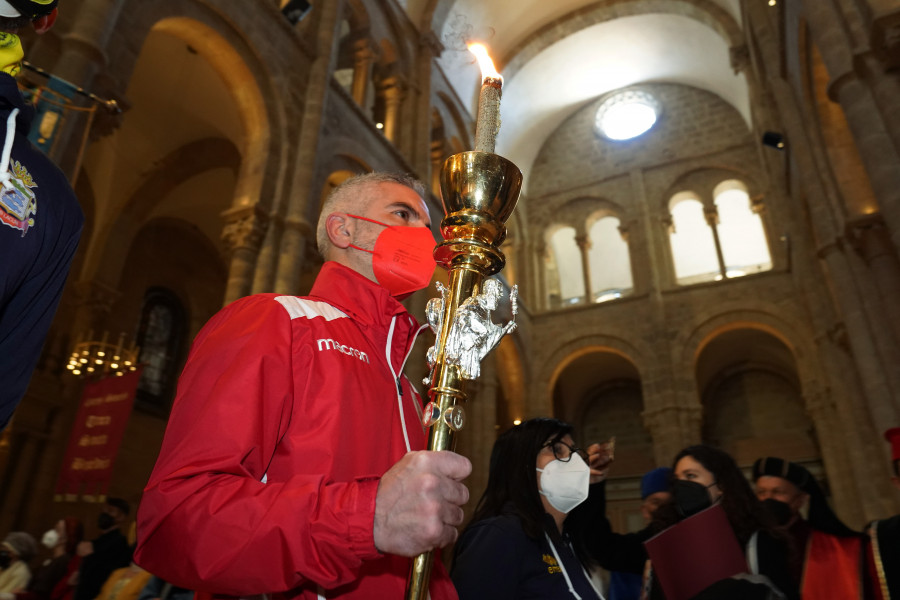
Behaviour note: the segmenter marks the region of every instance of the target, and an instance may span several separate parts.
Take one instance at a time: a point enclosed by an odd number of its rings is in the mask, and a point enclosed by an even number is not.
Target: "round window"
[[[597,132],[610,139],[618,141],[632,139],[646,132],[656,123],[659,113],[659,104],[649,93],[637,91],[627,91],[615,95],[603,102],[597,110],[595,125]]]

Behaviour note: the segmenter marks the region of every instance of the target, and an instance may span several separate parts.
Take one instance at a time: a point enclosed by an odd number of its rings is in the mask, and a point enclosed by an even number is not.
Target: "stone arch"
[[[528,417],[552,414],[551,398],[557,381],[567,366],[582,356],[596,352],[609,352],[620,356],[632,364],[642,378],[647,369],[645,359],[653,354],[634,345],[623,336],[604,334],[577,337],[557,347],[545,358],[540,361],[540,368],[534,369],[529,388],[531,395],[528,399]]]
[[[243,208],[266,202],[261,194],[269,153],[270,130],[269,119],[264,108],[266,102],[254,75],[238,51],[213,29],[202,23],[186,17],[168,17],[154,25],[153,30],[169,33],[191,44],[206,59],[219,75],[234,92],[233,96],[244,120],[243,127],[245,143],[242,149],[242,160],[233,204],[233,208]]]
[[[123,82],[130,81],[143,44],[151,30],[164,31],[185,41],[201,54],[233,92],[232,97],[240,108],[245,134],[244,143],[240,150],[242,156],[241,175],[234,199],[233,207],[258,206],[267,212],[279,203],[280,181],[284,163],[292,158],[285,152],[298,127],[297,108],[285,102],[290,96],[282,92],[283,81],[296,76],[298,66],[292,54],[280,50],[286,45],[296,45],[296,32],[286,19],[276,19],[277,27],[272,28],[268,15],[260,15],[269,26],[236,28],[234,24],[248,20],[242,5],[220,4],[214,6],[194,0],[160,0],[153,2],[138,0],[125,0],[122,10],[130,18],[117,21],[117,39],[128,40],[128,47],[110,47],[108,53],[110,59],[107,72],[111,79]]]
[[[511,79],[526,64],[544,50],[561,39],[585,28],[622,17],[652,14],[666,14],[687,17],[706,25],[723,38],[729,48],[738,48],[744,44],[744,39],[740,26],[728,12],[712,0],[612,0],[573,11],[539,28],[506,53],[498,62],[505,77]],[[439,3],[449,0],[435,0]]]
[[[746,188],[748,194],[752,198],[757,198],[761,196],[762,190],[761,178],[759,174],[748,170],[744,170],[732,167],[716,166],[707,166],[690,170],[679,175],[666,189],[658,200],[662,214],[668,214],[670,210],[670,202],[674,196],[682,192],[692,191],[705,207],[709,209],[714,208],[714,191],[723,181],[734,180],[740,181]]]
[[[129,245],[157,203],[173,190],[195,176],[215,169],[226,168],[237,171],[241,161],[238,151],[230,141],[220,138],[208,138],[190,143],[174,151],[161,160],[135,191],[110,225],[96,232],[91,247],[98,249],[92,255],[95,259],[94,263],[86,264],[82,274],[85,279],[96,279],[110,283],[118,281],[124,268],[125,254],[115,250]],[[214,244],[218,240],[209,240]]]
[[[584,223],[585,231],[590,231],[592,225],[599,220],[608,217],[615,217],[623,224],[629,221],[631,217],[625,209],[617,203],[604,198],[592,198],[590,206],[585,207],[590,211],[584,216]]]
[[[813,334],[803,325],[804,319],[798,314],[789,319],[783,308],[777,308],[764,302],[745,303],[733,302],[700,314],[695,320],[681,331],[672,346],[675,372],[682,374],[682,378],[691,377],[691,387],[696,390],[693,374],[697,358],[706,346],[715,338],[725,332],[737,329],[755,329],[768,333],[783,343],[792,353],[796,362],[801,388],[805,396],[818,391],[822,385],[815,374],[822,371],[815,361],[815,343]]]
[[[715,332],[697,356],[694,375],[703,408],[703,441],[726,449],[741,465],[748,465],[761,455],[772,454],[791,459],[817,460],[821,453],[802,392],[803,387],[794,354],[784,341],[760,327],[738,326]]]

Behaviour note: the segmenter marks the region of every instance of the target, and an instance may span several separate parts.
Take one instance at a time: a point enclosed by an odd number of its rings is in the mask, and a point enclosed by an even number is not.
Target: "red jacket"
[[[375,498],[380,476],[409,450],[425,449],[426,439],[419,415],[421,403],[405,377],[396,378],[415,339],[419,325],[386,290],[351,270],[330,261],[323,266],[309,298],[263,294],[237,300],[214,316],[197,336],[183,372],[159,457],[139,505],[136,561],[147,570],[179,586],[235,597],[278,592],[289,598],[331,598],[402,599],[411,559],[378,553],[373,542]],[[437,559],[430,588],[432,600],[456,599],[456,592]]]

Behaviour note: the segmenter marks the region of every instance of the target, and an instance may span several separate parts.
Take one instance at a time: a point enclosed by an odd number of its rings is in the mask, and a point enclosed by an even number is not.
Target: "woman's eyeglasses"
[[[588,454],[586,450],[568,444],[560,440],[546,443],[543,447],[547,447],[551,448],[555,458],[562,462],[568,462],[574,454],[578,454],[586,462],[588,462]]]

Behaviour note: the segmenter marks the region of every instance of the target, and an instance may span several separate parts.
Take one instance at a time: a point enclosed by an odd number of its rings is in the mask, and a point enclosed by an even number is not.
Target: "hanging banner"
[[[114,376],[85,384],[78,415],[73,426],[66,454],[56,488],[56,500],[68,500],[73,501],[77,499],[101,501],[106,495],[111,477],[113,464],[121,443],[132,407],[141,373],[140,368],[123,376]]]

